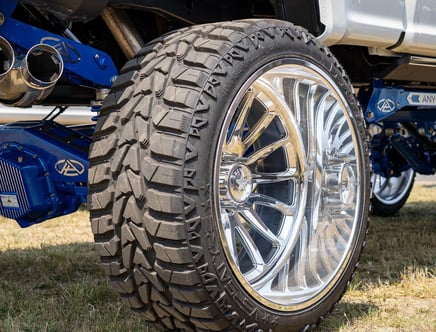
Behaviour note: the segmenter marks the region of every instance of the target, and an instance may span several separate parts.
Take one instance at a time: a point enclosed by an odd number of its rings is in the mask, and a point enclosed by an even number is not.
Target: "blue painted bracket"
[[[406,107],[413,107],[417,109],[436,109],[436,92],[431,91],[406,89],[400,86],[385,86],[383,81],[375,81],[373,90],[369,98],[365,112],[365,118],[368,123],[378,122],[384,120],[398,111]]]
[[[54,34],[19,21],[13,18],[12,14],[17,5],[17,1],[0,1],[0,11],[3,15],[5,21],[0,26],[0,34],[15,46],[25,51],[29,50],[33,46],[40,43],[49,45],[57,49],[64,61],[64,76],[76,84],[94,87],[105,87],[110,88],[115,78],[118,74],[118,71],[109,55],[105,53],[62,36]]]

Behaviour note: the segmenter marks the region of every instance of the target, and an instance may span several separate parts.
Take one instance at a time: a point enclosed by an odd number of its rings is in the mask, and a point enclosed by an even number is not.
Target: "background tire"
[[[415,173],[413,169],[409,169],[402,172],[399,177],[394,177],[386,178],[382,176],[374,174],[371,179],[372,185],[373,195],[371,199],[371,212],[375,215],[385,217],[393,215],[399,211],[405,204],[413,188],[415,177]]]
[[[90,153],[91,167],[89,172],[91,220],[97,248],[103,267],[126,304],[165,330],[214,331],[285,331],[311,329],[330,311],[343,294],[357,264],[366,234],[369,199],[369,160],[363,118],[355,100],[349,80],[328,49],[319,44],[308,32],[289,23],[272,20],[248,20],[195,26],[165,37],[147,47],[125,66],[103,106]],[[262,263],[265,269],[256,270]]]

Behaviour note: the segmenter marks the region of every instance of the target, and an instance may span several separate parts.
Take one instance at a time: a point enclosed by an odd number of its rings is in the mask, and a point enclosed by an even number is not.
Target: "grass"
[[[80,211],[72,215],[56,219],[22,230],[12,220],[1,220],[0,245],[0,331],[136,331],[144,329],[144,323],[121,305],[117,295],[110,287],[106,277],[100,268],[96,254],[93,249],[93,241],[88,219],[88,212]]]
[[[129,331],[148,330],[142,321],[121,305],[117,295],[111,288],[98,263],[98,259],[93,249],[92,239],[87,211],[80,211],[72,215],[45,222],[26,229],[20,229],[14,221],[0,219],[0,331]],[[366,246],[358,271],[348,291],[333,313],[321,325],[318,331],[436,331],[436,186],[424,183],[416,185],[405,207],[396,216],[389,218],[372,218]]]

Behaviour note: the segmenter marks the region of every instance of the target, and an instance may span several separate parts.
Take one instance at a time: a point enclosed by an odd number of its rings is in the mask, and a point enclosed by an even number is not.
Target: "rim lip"
[[[409,190],[410,186],[413,182],[414,178],[414,171],[411,167],[407,170],[403,171],[399,177],[393,177],[387,178],[377,174],[373,174],[371,181],[374,189],[380,188],[380,186],[375,186],[377,180],[381,180],[383,179],[388,182],[394,179],[397,180],[403,181],[400,189],[402,189],[401,191],[397,191],[395,195],[391,195],[387,197],[380,194],[380,191],[373,190],[373,193],[377,200],[386,205],[393,205],[399,203],[407,194]],[[393,200],[388,198],[394,196]],[[407,179],[404,182],[403,179]]]
[[[364,165],[362,163],[365,158],[362,143],[357,134],[358,130],[354,117],[344,95],[338,86],[328,74],[325,69],[308,59],[294,55],[289,55],[282,58],[274,59],[263,65],[251,74],[248,78],[239,88],[226,112],[221,128],[227,128],[221,131],[218,138],[217,147],[213,162],[212,192],[213,196],[212,201],[214,218],[220,237],[219,241],[224,250],[226,260],[230,267],[232,273],[238,280],[248,294],[259,302],[270,308],[285,312],[292,312],[306,309],[310,307],[324,299],[325,295],[331,292],[342,277],[356,249],[356,245],[362,231],[363,218],[365,201],[365,190],[362,190],[362,186],[366,186],[367,179]],[[237,107],[243,99],[245,93],[252,84],[260,77],[270,69],[285,65],[292,65],[304,67],[305,70],[311,71],[319,76],[329,89],[333,91],[342,107],[343,113],[350,128],[356,128],[351,134],[356,152],[356,165],[358,183],[356,195],[356,211],[354,215],[353,226],[350,237],[346,249],[343,254],[342,261],[338,266],[335,271],[322,289],[310,298],[302,302],[289,305],[278,304],[269,300],[257,292],[244,277],[235,263],[231,256],[227,241],[226,241],[221,219],[219,196],[219,174],[223,145],[227,132],[228,127],[232,120]],[[307,183],[305,177],[302,182],[305,186]],[[362,222],[358,222],[360,218]]]

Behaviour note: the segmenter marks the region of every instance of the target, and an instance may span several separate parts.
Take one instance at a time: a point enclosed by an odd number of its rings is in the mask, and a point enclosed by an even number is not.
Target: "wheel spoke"
[[[241,218],[237,213],[232,216],[237,220],[235,230],[238,234],[241,241],[241,245],[243,246],[250,258],[254,266],[255,270],[261,272],[265,263],[263,257],[258,248],[256,244],[251,236],[248,231],[243,218]]]
[[[288,288],[289,272],[289,262],[286,262],[283,267],[279,272],[277,276],[277,285],[274,289],[282,292],[286,292]]]
[[[253,88],[247,90],[243,103],[237,115],[232,127],[228,134],[228,138],[225,147],[224,151],[226,152],[230,151],[235,152],[241,157],[245,151],[244,144],[242,140],[243,133],[246,128],[247,119],[251,107],[255,98],[256,94]]]
[[[321,90],[317,101],[314,106],[316,114],[314,117],[316,120],[315,133],[318,147],[317,148],[320,153],[327,147],[329,140],[328,133],[325,129],[326,124],[325,123],[326,109],[329,109],[331,106],[331,97],[328,90],[323,93]]]
[[[250,207],[239,211],[239,212],[245,219],[250,225],[250,226],[266,239],[271,242],[274,247],[280,247],[282,240],[277,237],[268,227],[255,211]]]
[[[266,146],[256,151],[248,157],[246,163],[247,165],[251,165],[259,161],[263,160],[274,152],[280,148],[285,147],[288,143],[289,145],[289,140],[287,139],[281,139]]]
[[[268,97],[270,101],[268,103],[264,101],[265,105],[271,103],[275,106],[275,112],[280,114],[279,119],[284,123],[284,130],[286,130],[286,134],[280,141],[288,143],[288,147],[292,147],[294,151],[298,151],[298,156],[300,161],[301,167],[304,167],[304,161],[306,158],[306,152],[304,148],[304,142],[301,134],[299,125],[293,113],[299,111],[298,109],[292,110],[290,105],[287,104],[284,96],[280,94],[268,80],[264,78],[260,78],[252,84],[255,88],[255,89],[262,92],[263,96]]]
[[[285,216],[295,216],[296,212],[296,208],[291,205],[269,196],[257,193],[253,193],[249,198],[249,203],[257,205],[261,205],[269,207],[279,211]]]
[[[229,215],[226,211],[222,211],[221,215],[223,222],[223,226],[225,235],[227,239],[229,251],[230,251],[233,261],[238,265],[239,263],[237,249],[235,233],[235,223],[233,219],[229,217]]]
[[[319,243],[319,249],[320,249],[318,254],[324,268],[327,272],[332,272],[336,266],[335,261],[335,260],[332,253],[335,251],[330,250],[330,243],[331,239],[330,238],[331,234],[329,234],[328,230],[325,230],[325,231],[321,233],[320,231],[318,234],[317,239]]]
[[[245,148],[244,152],[246,152],[260,137],[265,131],[274,119],[276,114],[272,111],[268,110],[267,111],[263,116],[250,131],[247,136],[243,139],[243,144]]]
[[[298,242],[298,246],[296,246],[295,251],[296,256],[294,258],[293,262],[294,262],[292,270],[292,275],[294,282],[295,286],[303,288],[307,288],[306,275],[306,267],[307,247],[310,243],[309,238],[310,234],[306,218],[305,218],[301,228],[300,236]]]
[[[268,267],[269,269],[257,279],[253,281],[253,287],[256,289],[260,289],[264,287],[273,280],[289,261],[291,255],[294,251],[297,243],[299,232],[300,234],[303,223],[303,218],[301,218],[296,220],[291,224],[290,220],[284,222],[288,224],[286,226],[286,231],[282,232],[288,234],[288,240],[281,248],[281,252],[274,264],[270,263]]]
[[[343,145],[340,152],[347,155],[351,155],[351,153],[354,149],[354,145],[352,141],[350,140],[349,142]],[[350,160],[354,160],[356,158],[352,157],[351,156]]]
[[[301,81],[295,80],[292,85],[291,90],[291,95],[290,106],[293,113],[295,117],[297,125],[301,128],[302,122],[301,115],[302,117],[302,115],[300,111],[301,110],[299,94]]]
[[[296,180],[297,173],[297,169],[295,168],[290,168],[282,172],[264,173],[258,172],[256,173],[252,173],[253,179],[253,183],[260,184],[270,184],[275,183],[292,180]]]
[[[240,111],[236,119],[234,126],[233,131],[231,131],[231,137],[236,136],[241,138],[246,124],[248,114],[251,107],[255,98],[255,92],[253,88],[250,88],[247,92],[243,103]]]
[[[332,131],[341,113],[341,106],[338,101],[335,100],[330,107],[328,112],[327,113],[327,118],[324,122],[324,131],[327,133],[333,132]]]
[[[335,135],[332,140],[332,145],[337,146],[342,146],[345,140],[349,138],[349,134],[350,133],[346,132],[344,134],[343,127],[346,123],[346,119],[345,117],[341,117],[336,123],[336,131]]]
[[[300,103],[301,108],[300,113],[302,116],[302,122],[300,126],[302,133],[304,144],[307,151],[308,165],[311,165],[313,160],[315,156],[316,150],[315,140],[316,138],[314,134],[315,130],[314,116],[313,111],[315,111],[314,106],[314,100],[313,100],[316,89],[316,86],[304,85],[300,84],[300,88],[304,87],[300,94],[300,98],[304,99]]]

